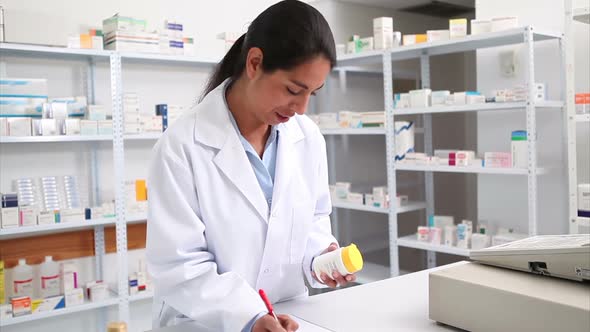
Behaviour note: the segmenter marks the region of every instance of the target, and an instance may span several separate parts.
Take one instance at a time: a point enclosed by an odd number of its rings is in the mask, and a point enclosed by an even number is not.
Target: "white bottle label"
[[[29,279],[25,280],[16,280],[13,282],[14,288],[14,295],[17,296],[31,296],[33,291],[32,284],[32,279]]]
[[[52,276],[42,276],[41,279],[41,286],[43,297],[49,297],[59,295],[60,291],[60,286],[59,275],[56,275]]]

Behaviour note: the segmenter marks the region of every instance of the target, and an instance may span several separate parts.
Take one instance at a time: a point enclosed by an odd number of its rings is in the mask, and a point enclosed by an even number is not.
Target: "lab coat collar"
[[[229,116],[229,110],[225,101],[225,89],[229,79],[221,84],[207,95],[201,103],[200,111],[196,112],[194,136],[195,140],[206,145],[219,149],[223,146],[230,131],[235,131],[232,126]],[[282,123],[277,126],[281,136],[281,140],[288,140],[295,143],[305,138],[300,126],[296,119],[297,115],[285,123]]]
[[[194,137],[196,141],[219,150],[213,160],[219,168],[240,191],[253,206],[264,221],[268,223],[269,207],[252,168],[236,131],[232,126],[228,108],[224,97],[226,81],[206,96],[196,113]],[[273,192],[273,206],[277,206],[276,202],[283,199],[283,195],[289,182],[290,178],[294,144],[304,139],[304,135],[295,116],[287,122],[278,125],[280,136],[277,154],[277,164],[276,181]]]

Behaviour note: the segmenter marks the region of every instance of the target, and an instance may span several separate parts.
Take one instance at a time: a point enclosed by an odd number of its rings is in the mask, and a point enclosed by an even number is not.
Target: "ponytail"
[[[248,32],[238,39],[215,69],[203,93],[201,100],[209,93],[229,78],[233,81],[238,80],[245,68],[248,51],[254,47],[261,48],[264,57],[261,65],[264,72],[272,72],[276,70],[289,70],[317,56],[321,56],[330,61],[332,69],[336,63],[336,54],[333,36],[328,23],[318,10],[305,3],[295,0],[283,0],[269,7],[256,18],[248,27]]]
[[[241,62],[241,54],[246,34],[244,34],[239,38],[238,38],[219,64],[215,68],[214,72],[209,79],[205,89],[201,98],[201,100],[210,92],[216,88],[227,79],[230,78],[236,79],[241,73],[244,66]]]

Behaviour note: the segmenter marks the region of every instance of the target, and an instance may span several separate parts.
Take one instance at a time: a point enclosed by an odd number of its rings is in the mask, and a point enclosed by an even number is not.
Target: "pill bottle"
[[[349,246],[340,248],[336,250],[326,253],[315,258],[312,265],[313,270],[318,279],[323,272],[333,279],[332,274],[334,271],[338,271],[342,276],[355,273],[361,270],[363,266],[363,257],[355,244],[350,244]]]

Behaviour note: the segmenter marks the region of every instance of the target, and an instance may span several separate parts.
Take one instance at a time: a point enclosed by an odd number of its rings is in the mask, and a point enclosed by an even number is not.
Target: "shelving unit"
[[[50,225],[43,225],[0,230],[0,239],[31,236],[59,232],[65,232],[80,229],[94,229],[96,260],[96,279],[102,279],[104,267],[102,263],[105,255],[104,226],[115,225],[116,229],[117,280],[116,293],[111,299],[95,303],[86,303],[82,305],[49,312],[2,320],[0,326],[12,325],[66,314],[92,310],[117,305],[119,310],[118,320],[129,322],[129,303],[153,297],[153,293],[145,293],[132,296],[128,295],[128,267],[126,226],[130,224],[146,221],[147,215],[132,215],[126,218],[124,185],[125,179],[124,141],[156,141],[163,133],[147,133],[132,135],[123,135],[122,102],[122,63],[145,63],[172,66],[187,66],[193,68],[212,69],[219,59],[152,54],[126,53],[103,50],[73,49],[58,47],[9,43],[0,43],[0,55],[3,61],[11,61],[5,57],[25,57],[43,59],[55,59],[87,62],[87,73],[86,77],[87,97],[89,104],[95,104],[95,67],[98,62],[108,63],[110,71],[110,86],[113,120],[113,135],[91,136],[52,136],[30,137],[0,137],[0,144],[33,143],[112,142],[115,179],[107,179],[114,181],[116,218],[99,219],[76,223],[65,223]],[[92,156],[91,172],[94,191],[98,189],[101,179],[98,178],[98,161],[96,155],[96,145],[88,144]],[[106,326],[106,322],[99,320],[99,325]]]
[[[528,167],[524,169],[502,169],[498,168],[416,165],[394,162],[392,154],[395,144],[395,137],[392,130],[386,130],[386,142],[388,190],[391,194],[397,191],[396,171],[416,171],[425,173],[425,183],[426,211],[428,215],[434,214],[434,195],[433,172],[467,173],[499,176],[508,175],[527,176],[528,227],[530,236],[537,233],[537,177],[548,171],[537,166],[537,158],[536,139],[537,135],[536,116],[537,111],[562,110],[568,105],[562,100],[534,102],[532,84],[535,82],[534,57],[534,43],[549,40],[562,40],[563,33],[526,26],[498,32],[487,33],[463,38],[405,46],[383,51],[372,51],[339,57],[337,66],[361,66],[381,64],[383,69],[384,101],[386,116],[386,128],[392,128],[396,116],[407,115],[419,115],[423,117],[424,131],[424,152],[433,155],[432,128],[432,114],[438,114],[462,112],[481,112],[522,111],[526,118],[526,129],[529,135],[527,139],[528,151]],[[524,102],[494,103],[454,106],[437,106],[419,109],[393,109],[393,84],[394,72],[392,62],[401,60],[420,59],[420,80],[423,88],[430,88],[430,56],[463,52],[522,43],[527,52],[527,74],[525,82],[529,87],[527,98]],[[467,257],[470,252],[458,248],[441,246],[434,246],[417,241],[414,235],[398,237],[397,216],[399,212],[397,206],[393,205],[389,208],[389,222],[390,276],[400,275],[399,265],[398,246],[410,247],[428,251],[427,264],[429,268],[436,265],[435,252],[443,252]],[[562,75],[565,75],[565,66],[562,66]],[[562,59],[565,51],[562,47]]]
[[[347,202],[335,201],[331,204],[335,208],[354,210],[361,211],[371,212],[385,214],[389,214],[389,209],[385,208],[376,207],[365,205],[349,203]],[[417,211],[421,210],[426,208],[426,203],[422,202],[408,202],[408,204],[402,206],[397,209],[397,213],[403,213]]]
[[[510,103],[496,103],[474,104],[455,106],[435,106],[426,108],[412,109],[395,109],[394,113],[396,116],[403,115],[430,114],[444,113],[467,112],[494,111],[512,110],[517,111],[524,111],[526,108],[526,102],[514,102]],[[563,109],[564,103],[560,101],[543,101],[541,102],[536,102],[536,107],[540,109]]]
[[[425,172],[425,189],[428,207],[427,212],[428,216],[434,214],[434,193],[433,172],[444,172],[505,175],[522,175],[527,177],[527,187],[528,229],[529,235],[536,235],[538,227],[537,208],[538,202],[537,183],[539,175],[545,173],[544,169],[537,167],[537,132],[536,111],[551,108],[562,110],[565,105],[564,101],[554,101],[534,102],[533,84],[535,80],[534,43],[545,40],[556,39],[561,40],[563,34],[543,30],[536,27],[528,26],[526,27],[472,36],[454,41],[444,41],[415,45],[412,50],[392,51],[391,59],[404,59],[408,54],[420,59],[422,88],[430,88],[430,56],[441,54],[454,53],[514,44],[522,44],[526,50],[526,78],[524,84],[529,87],[526,101],[519,103],[502,103],[475,105],[431,107],[427,109],[405,111],[390,109],[392,117],[403,114],[411,114],[422,115],[425,129],[425,137],[424,152],[429,155],[433,155],[432,128],[432,113],[469,112],[511,110],[519,110],[524,111],[526,119],[528,158],[526,169],[509,169],[474,167],[433,166],[411,165],[400,163],[393,163],[395,171],[418,171]],[[435,246],[416,241],[415,235],[397,238],[397,245],[427,250],[427,268],[436,267],[436,252],[441,252],[464,256],[468,256],[468,251],[453,247]],[[561,75],[566,76],[564,67]],[[392,273],[396,271],[392,267]]]
[[[590,7],[583,7],[579,8],[575,8],[573,11],[573,19],[580,22],[588,24],[590,24]]]
[[[568,187],[569,191],[568,194],[569,200],[568,204],[569,220],[569,232],[573,234],[582,233],[588,233],[590,229],[590,223],[584,219],[578,217],[578,195],[577,186],[581,182],[578,170],[578,146],[577,139],[579,132],[578,130],[590,125],[590,114],[576,114],[575,106],[574,99],[575,101],[576,86],[574,78],[580,72],[576,69],[576,62],[573,54],[576,46],[573,42],[576,38],[573,26],[574,21],[580,22],[586,24],[590,24],[590,7],[575,8],[570,11],[566,8],[564,29],[566,38],[564,47],[569,52],[564,63],[567,73],[567,77],[565,81],[567,104],[567,112],[568,120],[566,128],[567,137]],[[567,4],[571,7],[571,0],[567,0]],[[590,138],[586,137],[584,138],[587,142]],[[583,75],[589,75],[586,73],[580,73]],[[586,154],[589,152],[583,150]]]
[[[396,163],[396,169],[400,171],[410,171],[433,172],[463,173],[484,174],[514,175],[528,175],[528,169],[508,168],[495,168],[477,167],[471,166],[467,167],[436,165],[415,165],[403,163]],[[541,175],[546,173],[545,168],[537,168],[537,174]]]

